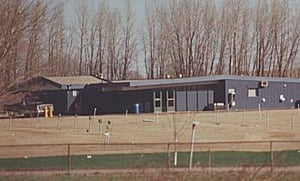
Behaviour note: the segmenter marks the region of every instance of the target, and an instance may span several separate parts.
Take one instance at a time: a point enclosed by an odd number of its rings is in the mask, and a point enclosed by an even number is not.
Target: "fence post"
[[[211,168],[212,164],[211,160],[212,161],[211,159],[212,153],[210,149],[209,150],[209,158],[208,163],[209,169],[209,173],[211,173]]]
[[[266,114],[266,128],[269,128],[270,127],[269,122],[269,111],[267,111]]]
[[[270,163],[271,173],[273,170],[273,160],[274,162],[273,157],[273,141],[270,141]]]
[[[292,113],[291,126],[291,130],[293,130],[294,124],[294,120],[295,118],[294,113]]]
[[[12,125],[11,120],[12,122],[12,116],[10,116],[9,119],[9,129],[11,129]]]
[[[242,115],[242,126],[246,126],[245,119],[245,110],[243,110]]]
[[[69,143],[68,145],[68,172],[69,176],[71,172],[71,147]]]
[[[170,143],[167,144],[168,160],[168,172],[170,169],[170,156],[171,158],[170,153]]]

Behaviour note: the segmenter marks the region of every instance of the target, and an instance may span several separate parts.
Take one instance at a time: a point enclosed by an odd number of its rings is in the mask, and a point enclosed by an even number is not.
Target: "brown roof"
[[[76,85],[80,85],[95,84],[103,82],[99,79],[95,77],[91,76],[69,76],[67,77],[44,77],[44,78],[49,80],[55,83],[62,85],[71,85],[69,84]]]

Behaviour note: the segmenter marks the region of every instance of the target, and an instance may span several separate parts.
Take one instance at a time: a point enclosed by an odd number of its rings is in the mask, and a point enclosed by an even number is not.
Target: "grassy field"
[[[94,117],[82,116],[77,117],[73,116],[57,117],[52,118],[0,119],[0,164],[1,170],[9,169],[13,170],[26,168],[37,169],[59,169],[66,170],[68,161],[66,156],[68,152],[67,144],[88,144],[72,146],[70,150],[72,157],[72,169],[133,168],[161,167],[168,165],[167,145],[162,143],[174,143],[176,138],[179,143],[189,143],[191,138],[191,124],[194,120],[199,122],[196,128],[195,142],[202,144],[195,144],[194,166],[205,166],[210,165],[215,167],[231,165],[264,165],[270,162],[270,146],[268,142],[264,143],[260,142],[273,140],[290,141],[300,140],[300,115],[296,108],[288,110],[256,111],[242,112],[202,112],[149,114],[109,115],[98,115]],[[173,172],[169,173],[162,170],[161,172],[145,173],[131,173],[97,174],[73,176],[16,176],[1,176],[0,180],[137,180],[195,180],[238,180],[252,177],[254,173],[231,172],[227,173],[218,172],[209,174],[203,173],[195,173],[190,174]],[[273,143],[272,148],[274,152],[274,164],[280,164],[286,166],[299,166],[299,156],[300,142],[283,142],[281,143]],[[272,178],[279,180],[283,179],[288,180],[299,180],[299,172],[291,172],[269,173],[262,172],[253,177],[259,180]],[[178,153],[178,167],[186,167],[188,163],[188,156],[189,144],[179,145],[175,146]],[[110,145],[103,146],[104,140],[104,130],[108,121],[112,121]],[[232,141],[253,141],[258,143],[232,143]],[[170,148],[172,161],[175,148],[173,144]],[[228,143],[211,144],[207,142],[230,142]],[[91,155],[93,159],[87,159],[87,155]],[[58,144],[48,146],[43,144]],[[100,119],[103,124],[98,124]],[[291,150],[285,152],[281,150]],[[146,143],[141,145],[137,143]]]
[[[142,114],[136,115],[132,114],[127,116],[123,115],[99,115],[90,119],[86,116],[80,117],[76,117],[72,116],[66,117],[19,119],[10,120],[4,119],[0,119],[0,145],[41,144],[59,144],[82,143],[104,143],[104,130],[108,120],[112,122],[110,143],[161,143],[174,142],[176,136],[177,142],[190,142],[191,136],[191,121],[199,121],[196,131],[195,142],[241,141],[300,140],[300,117],[296,109],[282,110],[264,111],[260,113],[258,111],[242,112],[198,112],[182,113],[156,114]],[[52,148],[20,148],[11,147],[0,150],[0,157],[5,157],[24,156],[24,152],[28,152],[34,156],[52,155],[56,155],[61,152],[65,152],[66,148],[62,147]],[[231,144],[224,144],[214,148],[228,148],[237,150],[252,151],[262,151],[270,149],[268,145],[255,145],[239,144],[235,145]],[[281,143],[274,146],[273,150],[288,149],[300,149],[300,144]],[[166,148],[159,148],[151,147],[148,151],[159,151]],[[98,120],[102,120],[102,124],[99,124]],[[101,135],[99,132],[99,127],[101,127]]]

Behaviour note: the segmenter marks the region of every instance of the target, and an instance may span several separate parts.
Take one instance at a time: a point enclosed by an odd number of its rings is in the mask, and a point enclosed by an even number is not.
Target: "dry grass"
[[[295,108],[290,110],[276,110],[268,111],[269,117],[269,122],[266,118],[267,111],[263,111],[260,115],[257,111],[243,112],[218,112],[201,112],[158,114],[158,122],[156,114],[150,114],[128,115],[125,121],[125,115],[109,115],[97,116],[91,120],[91,131],[87,132],[89,125],[89,121],[88,117],[62,117],[31,119],[15,119],[10,121],[7,119],[0,120],[0,145],[40,144],[53,144],[84,143],[104,143],[104,136],[99,134],[99,128],[98,119],[102,120],[103,132],[108,120],[112,121],[112,127],[110,143],[165,143],[174,141],[174,130],[176,130],[178,142],[189,142],[191,137],[191,121],[200,121],[196,129],[196,142],[224,141],[241,141],[300,140],[300,116]],[[213,149],[258,150],[269,150],[268,145],[262,144],[251,145],[247,144],[223,144],[219,145],[200,146],[198,150]],[[31,153],[47,153],[47,150],[57,150],[53,154],[60,152],[66,152],[66,147],[54,148],[48,148],[46,147],[37,149],[24,147],[20,149],[10,148],[2,149],[0,156],[13,156],[22,153],[27,149]],[[274,149],[299,149],[300,145],[288,143],[274,145]],[[147,152],[156,150],[165,149],[150,147]],[[292,115],[294,114],[293,129],[292,126]]]

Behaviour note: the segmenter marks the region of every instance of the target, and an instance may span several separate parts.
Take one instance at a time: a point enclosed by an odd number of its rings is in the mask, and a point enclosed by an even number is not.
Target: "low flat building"
[[[125,111],[146,113],[161,112],[188,111],[200,111],[220,109],[242,110],[247,109],[255,109],[259,108],[264,109],[295,108],[300,104],[300,79],[260,77],[220,75],[222,76],[214,76],[183,78],[169,79],[142,80],[106,81],[91,76],[69,77],[41,77],[42,80],[55,87],[55,89],[43,90],[40,93],[45,101],[54,104],[56,114],[76,114],[85,115],[92,114],[96,110],[96,114],[107,114],[124,113]]]

